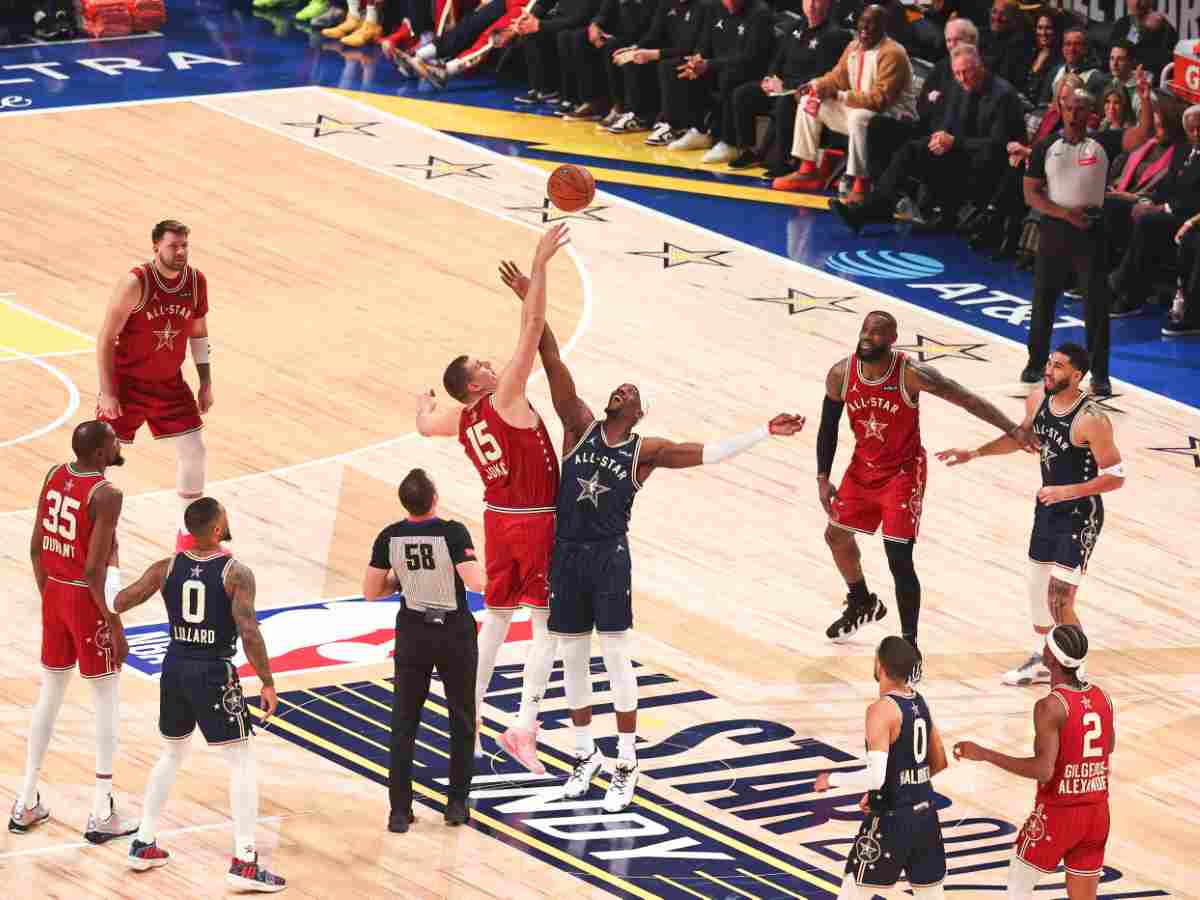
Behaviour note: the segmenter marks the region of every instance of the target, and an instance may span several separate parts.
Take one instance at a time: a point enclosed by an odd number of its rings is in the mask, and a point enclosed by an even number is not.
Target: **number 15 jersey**
[[[554,512],[559,480],[559,464],[543,420],[539,414],[537,425],[531,428],[519,428],[506,423],[494,406],[492,395],[486,395],[462,411],[459,423],[459,441],[484,483],[484,501],[486,508],[503,513]]]

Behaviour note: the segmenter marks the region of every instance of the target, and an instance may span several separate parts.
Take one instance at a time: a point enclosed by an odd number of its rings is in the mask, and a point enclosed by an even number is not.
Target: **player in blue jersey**
[[[148,782],[141,825],[127,855],[130,867],[139,872],[165,865],[171,854],[156,845],[155,834],[157,822],[197,724],[209,745],[221,747],[231,766],[230,800],[234,829],[234,856],[225,880],[237,889],[265,892],[283,891],[286,881],[258,864],[254,833],[258,812],[258,796],[250,717],[233,661],[239,636],[248,659],[260,679],[264,721],[275,711],[277,699],[267,651],[254,610],[256,586],[252,570],[223,551],[220,543],[231,539],[226,511],[215,499],[205,497],[192,502],[185,511],[185,524],[195,542],[193,548],[152,564],[139,580],[118,594],[115,605],[118,614],[132,609],[161,591],[168,615],[170,642],[163,663],[160,685],[160,730],[167,744]]]
[[[916,649],[901,636],[889,636],[878,645],[874,669],[880,696],[867,710],[865,732],[867,767],[860,771],[821,773],[813,785],[818,793],[834,788],[866,791],[859,805],[866,815],[848,858],[838,900],[866,900],[879,890],[894,886],[903,874],[908,879],[917,900],[941,900],[946,869],[945,852],[931,778],[948,766],[944,746],[924,698],[910,687],[919,658]]]
[[[563,361],[550,324],[544,326],[539,351],[548,377],[553,404],[564,428],[564,453],[557,505],[555,543],[550,572],[550,632],[558,636],[564,667],[565,692],[574,728],[576,761],[566,786],[567,797],[582,797],[604,762],[591,733],[590,647],[593,629],[597,632],[611,685],[618,732],[618,756],[603,807],[609,811],[620,811],[631,805],[638,776],[635,748],[637,688],[632,659],[631,565],[627,530],[635,495],[656,468],[681,469],[720,462],[772,436],[793,436],[803,428],[805,418],[783,413],[750,432],[716,443],[679,443],[656,437],[643,438],[632,430],[645,414],[648,404],[635,384],[624,383],[610,394],[603,419],[598,419],[578,396],[572,376]],[[501,278],[523,300],[529,281],[511,261],[501,268]]]

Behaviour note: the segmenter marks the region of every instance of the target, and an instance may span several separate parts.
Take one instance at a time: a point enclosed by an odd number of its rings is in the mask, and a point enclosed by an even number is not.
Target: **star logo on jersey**
[[[1092,710],[1092,703],[1089,697],[1084,696],[1080,698],[1081,706],[1086,710]]]
[[[202,571],[199,565],[192,567],[191,571],[191,575],[193,578],[197,578],[201,577]]]
[[[154,350],[165,349],[173,350],[173,345],[174,339],[182,332],[177,329],[173,329],[171,321],[167,320],[162,329],[151,332],[157,337],[158,342]]]
[[[67,479],[64,485],[64,491],[69,493],[72,490],[74,482],[73,479]]]
[[[600,495],[612,489],[600,483],[599,476],[599,471],[593,473],[592,477],[589,479],[576,478],[582,491],[576,501],[581,503],[585,500],[592,502],[593,506],[598,509]]]
[[[281,123],[289,127],[304,128],[312,128],[312,138],[320,138],[340,134],[362,135],[372,137],[379,136],[365,129],[382,123],[378,121],[364,122],[346,122],[334,117],[318,114],[315,121],[309,122],[287,122]]]
[[[630,251],[628,255],[634,255],[662,259],[662,268],[667,269],[685,265],[691,263],[695,264],[729,268],[730,265],[715,258],[733,252],[728,250],[710,251],[701,250],[697,251],[683,248],[668,242],[664,242],[662,251]]]
[[[748,299],[754,302],[762,302],[786,306],[790,316],[814,310],[830,310],[852,313],[856,311],[845,307],[842,304],[856,298],[854,296],[830,297],[812,295],[804,291],[788,287],[787,297],[753,297]]]
[[[607,209],[607,206],[590,206],[584,209],[573,212],[564,212],[553,206],[549,198],[545,198],[540,206],[529,206],[507,207],[513,211],[539,214],[541,223],[548,223],[572,219],[605,223],[610,221],[599,216],[598,213]]]
[[[1189,446],[1185,447],[1153,447],[1149,449],[1155,452],[1160,452],[1187,456],[1191,456],[1195,467],[1200,468],[1200,438],[1193,436],[1188,436]]]
[[[966,359],[984,362],[989,360],[972,352],[987,345],[982,343],[966,343],[960,344],[950,343],[918,334],[916,345],[896,345],[893,349],[910,351],[916,354],[919,361],[923,363],[943,358],[956,359]]]
[[[425,171],[425,180],[454,176],[459,176],[490,180],[490,176],[478,170],[489,167],[493,164],[485,163],[468,164],[464,163],[454,163],[429,154],[426,164],[396,164],[395,167]]]
[[[878,421],[875,417],[874,412],[872,412],[869,418],[863,422],[864,431],[863,435],[864,439],[871,438],[878,438],[882,443],[885,439],[884,434],[884,430],[890,423]]]
[[[809,41],[808,45],[809,49],[816,49],[819,43],[819,39],[814,37]]]
[[[1040,449],[1041,463],[1043,466],[1047,466],[1059,455],[1056,451],[1052,449],[1048,442],[1044,442]]]

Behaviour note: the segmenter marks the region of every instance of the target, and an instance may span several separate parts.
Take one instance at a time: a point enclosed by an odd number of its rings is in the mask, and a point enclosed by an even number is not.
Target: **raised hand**
[[[416,393],[417,415],[423,415],[430,414],[434,412],[436,408],[436,401],[433,389]]]
[[[517,297],[523,301],[528,290],[530,281],[528,277],[524,275],[516,264],[510,260],[505,260],[500,264],[499,273],[502,281]]]
[[[570,239],[569,227],[564,223],[560,223],[545,231],[539,241],[534,260],[535,264],[545,264],[555,255],[557,251],[568,244]]]
[[[800,432],[803,428],[806,420],[803,416],[781,413],[770,420],[768,424],[769,434],[776,436],[790,436]]]

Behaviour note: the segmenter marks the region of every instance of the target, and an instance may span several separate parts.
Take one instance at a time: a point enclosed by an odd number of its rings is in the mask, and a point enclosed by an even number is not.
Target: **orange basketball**
[[[552,172],[548,179],[547,190],[548,197],[555,207],[565,212],[573,212],[586,208],[595,197],[595,181],[589,169],[579,166],[566,164],[560,166]]]

